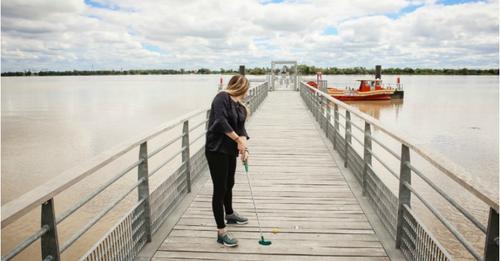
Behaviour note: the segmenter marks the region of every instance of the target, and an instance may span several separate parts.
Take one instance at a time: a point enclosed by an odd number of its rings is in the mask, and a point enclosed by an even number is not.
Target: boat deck
[[[212,181],[207,179],[187,210],[183,214],[154,255],[152,260],[190,259],[217,260],[389,260],[388,256],[361,206],[345,179],[340,168],[324,142],[313,118],[297,92],[272,92],[248,123],[247,129],[250,135],[249,146],[251,153],[249,174],[265,238],[272,241],[272,246],[262,246],[258,244],[259,235],[256,217],[242,165],[238,163],[235,186],[233,190],[233,204],[236,211],[249,218],[249,225],[228,225],[228,228],[239,241],[239,246],[232,248],[224,247],[216,242],[216,228],[211,208]]]

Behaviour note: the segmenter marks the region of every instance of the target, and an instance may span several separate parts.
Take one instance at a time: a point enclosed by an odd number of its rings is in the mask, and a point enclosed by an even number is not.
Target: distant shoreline
[[[88,76],[111,75],[174,75],[197,74],[203,75],[214,74],[232,75],[238,73],[238,71],[232,70],[212,70],[204,68],[194,70],[186,70],[182,69],[178,70],[168,69],[132,70],[83,70],[61,71],[47,71],[33,72],[29,71],[7,72],[1,73],[1,77],[43,76]],[[470,69],[466,68],[456,69],[449,69],[445,68],[441,69],[417,68],[387,68],[382,70],[382,75],[499,75],[499,69]],[[299,72],[303,75],[314,75],[318,72],[322,72],[323,75],[352,75],[375,74],[375,70],[362,67],[343,68],[331,67],[324,68],[304,65],[298,65]],[[265,75],[269,68],[260,68],[249,68],[245,70],[248,75]]]

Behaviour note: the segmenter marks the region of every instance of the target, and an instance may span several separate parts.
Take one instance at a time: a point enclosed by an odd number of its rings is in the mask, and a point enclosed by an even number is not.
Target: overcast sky
[[[499,0],[488,1],[432,0],[302,0],[289,1],[251,0],[166,0],[2,0],[1,5],[2,53],[2,71],[29,70],[118,69],[155,68],[237,68],[240,63],[250,67],[270,66],[270,60],[296,60],[300,63],[312,65],[345,67],[362,66],[370,68],[379,63],[384,67],[483,68],[498,68],[499,56]]]

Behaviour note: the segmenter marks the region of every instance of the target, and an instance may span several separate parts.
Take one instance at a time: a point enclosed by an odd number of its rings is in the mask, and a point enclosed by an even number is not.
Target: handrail
[[[118,158],[144,142],[155,137],[160,134],[169,130],[177,126],[187,119],[191,119],[208,109],[202,109],[185,114],[174,119],[162,125],[151,132],[141,135],[137,138],[131,139],[84,162],[68,170],[63,172],[45,183],[22,195],[18,198],[8,202],[2,206],[2,216],[1,227],[3,228],[11,223],[19,217],[25,214],[32,209],[40,205],[64,190]]]
[[[409,184],[405,181],[403,183],[406,188],[408,189],[430,210],[447,229],[455,236],[472,255],[478,260],[482,260],[482,259],[479,255],[474,249],[474,248],[470,242],[465,239],[463,235],[461,235],[455,227],[447,221],[445,217],[444,217],[437,211],[435,207],[434,207],[425,199]]]
[[[487,228],[478,220],[473,216],[469,213],[453,199],[448,196],[442,189],[437,186],[427,177],[417,169],[408,162],[404,163],[416,174],[430,186],[443,197],[452,205],[471,221],[474,225],[480,229],[483,233],[487,233]]]
[[[431,233],[417,219],[415,213],[404,210],[411,208],[411,196],[415,195],[424,205],[455,237],[468,252],[477,260],[498,260],[498,203],[479,183],[475,184],[473,179],[464,177],[466,172],[450,161],[442,159],[435,154],[414,145],[402,135],[384,126],[377,120],[315,88],[301,81],[300,91],[301,95],[328,138],[332,140],[335,149],[339,151],[344,159],[344,167],[350,167],[362,185],[363,195],[368,195],[384,225],[395,238],[396,248],[402,248],[404,255],[410,259],[435,257],[435,255],[441,256],[446,260],[450,260],[451,256],[433,237]],[[418,154],[425,160],[480,200],[488,205],[490,213],[487,227],[421,172],[410,163],[410,152]],[[481,231],[486,234],[484,257],[465,238],[432,204],[421,196],[411,184],[412,172],[420,178]],[[399,181],[399,189],[397,197],[377,175],[372,164],[373,157]],[[400,164],[400,171],[399,175],[388,166],[381,157],[375,154],[372,147],[373,140],[398,160]],[[372,125],[376,128],[397,141],[401,147],[401,156],[372,136],[371,131]],[[364,130],[357,126],[364,136],[364,142],[352,135],[352,125],[351,114],[355,115],[366,123]],[[344,130],[345,138],[339,130],[339,107],[345,109],[345,125]],[[362,155],[353,148],[352,139],[361,144],[364,151]],[[334,103],[334,126],[331,125],[331,110],[330,103]],[[422,248],[432,250],[422,252]],[[323,105],[327,105],[326,111]]]
[[[324,97],[330,101],[349,111],[358,117],[364,120],[370,124],[377,127],[377,129],[393,138],[397,141],[407,146],[411,149],[416,152],[430,163],[456,182],[461,185],[468,191],[477,197],[486,204],[494,209],[498,212],[499,208],[498,201],[494,196],[488,194],[483,191],[488,191],[478,182],[473,180],[474,176],[469,174],[466,170],[449,160],[441,156],[435,152],[432,152],[421,147],[412,142],[411,139],[388,127],[383,125],[380,121],[362,112],[358,109],[339,100],[333,98],[329,95],[311,86],[304,82],[302,82],[306,87]]]

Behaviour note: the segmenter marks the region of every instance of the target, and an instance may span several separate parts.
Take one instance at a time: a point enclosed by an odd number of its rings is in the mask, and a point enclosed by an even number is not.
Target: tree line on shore
[[[207,68],[201,68],[192,70],[178,69],[148,69],[126,70],[83,70],[61,71],[45,71],[33,72],[29,71],[7,72],[1,73],[1,76],[66,76],[73,75],[77,76],[94,75],[151,75],[194,74],[237,74],[238,70],[229,69],[211,70]],[[467,68],[453,69],[445,68],[441,69],[423,68],[413,68],[407,67],[405,68],[382,68],[382,74],[393,75],[499,75],[499,69],[473,69]],[[315,75],[318,71],[325,75],[375,74],[375,69],[368,69],[364,67],[352,67],[348,68],[328,67],[320,67],[305,65],[298,65],[298,70],[301,75]],[[246,68],[246,74],[253,75],[265,75],[271,68],[260,67]],[[282,69],[276,69],[277,72]]]

